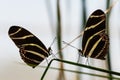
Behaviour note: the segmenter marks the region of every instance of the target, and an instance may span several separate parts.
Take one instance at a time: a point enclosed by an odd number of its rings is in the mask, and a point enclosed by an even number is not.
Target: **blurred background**
[[[113,4],[116,0],[0,0],[0,44],[1,42],[0,51],[0,79],[3,80],[40,80],[41,77],[45,69],[46,68],[39,67],[42,65],[47,66],[47,64],[46,60],[42,62],[39,66],[34,69],[33,69],[25,64],[22,60],[19,53],[19,50],[8,36],[8,31],[10,27],[10,26],[15,25],[21,26],[25,28],[37,36],[46,46],[48,48],[56,36],[61,35],[60,41],[64,41],[69,42],[71,41],[79,35],[85,25],[86,20],[87,20],[91,13],[98,9],[105,11],[109,6]],[[108,29],[109,31],[110,43],[109,56],[110,60],[108,62],[107,60],[103,61],[104,60],[90,59],[89,65],[94,66],[96,67],[110,70],[120,72],[120,41],[120,14],[120,1],[118,0],[118,2],[113,6],[108,19],[109,23]],[[65,72],[64,77],[63,79],[59,77],[62,72],[61,73],[57,70],[49,70],[46,75],[44,80],[85,80],[83,79],[90,80],[109,80],[103,78],[88,76],[75,73]],[[62,59],[74,62],[77,62],[78,58],[79,55],[77,50],[68,46],[68,47],[63,50],[61,55],[58,54],[57,57],[61,57]],[[81,68],[76,66],[65,64],[64,64],[63,68],[75,70],[80,71],[78,70],[84,71],[91,72],[95,73],[95,71],[84,69]],[[59,38],[58,40],[56,40],[52,47],[53,53],[56,54],[59,48],[64,47],[63,43],[58,47]],[[82,37],[79,38],[71,44],[78,48],[81,48],[81,41]],[[51,65],[55,67],[60,67],[60,64],[57,62],[55,62]],[[86,64],[85,63],[85,58],[80,58],[80,63]],[[51,57],[47,59],[49,60],[53,57]],[[97,72],[97,73],[102,74],[104,73]],[[58,16],[59,14],[60,12],[60,16]],[[110,64],[107,63],[109,62]]]

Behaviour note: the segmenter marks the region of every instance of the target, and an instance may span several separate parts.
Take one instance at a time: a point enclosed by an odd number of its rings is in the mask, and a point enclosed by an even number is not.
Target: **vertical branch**
[[[86,23],[86,0],[82,0],[82,9],[83,7],[82,12],[82,17],[83,15],[82,20],[82,24],[85,25]],[[84,27],[84,26],[83,25],[83,27]]]
[[[52,30],[54,30],[53,26],[54,28],[53,21],[54,23],[53,19],[53,15],[52,8],[50,4],[50,0],[45,0],[46,4],[46,8],[48,13],[48,18],[50,22],[50,26],[53,33],[54,31]]]
[[[61,36],[62,32],[62,31],[61,27],[62,29],[61,24],[61,20],[60,7],[60,2],[61,1],[57,0],[57,37],[58,49],[59,51],[62,47],[61,43],[62,39],[62,34]],[[65,80],[64,77],[65,79],[64,75],[64,71],[62,69],[59,73],[58,79],[56,80],[63,80],[61,79]],[[59,56],[62,60],[63,58],[63,56],[61,50],[59,53]],[[63,63],[60,63],[60,68],[63,69],[64,68]]]
[[[61,30],[61,21],[60,8],[59,0],[57,0],[57,38],[58,46],[58,50],[61,49],[61,38],[62,36],[61,33],[62,35]],[[64,58],[63,57],[61,53],[63,52],[59,52],[59,53],[60,58]]]
[[[82,0],[82,5],[81,3],[82,7],[82,16],[81,14],[82,18],[82,25],[84,25],[82,28],[84,28],[84,27],[86,23],[86,0]],[[81,76],[79,73],[77,76],[77,80],[80,80]],[[79,66],[78,69],[80,70]],[[81,25],[80,28],[81,30]],[[81,41],[80,42],[81,44]],[[80,45],[79,44],[79,46],[80,46]]]
[[[106,22],[107,28],[106,26],[108,36],[109,34],[109,20],[110,12],[106,14],[107,19],[106,17]],[[107,63],[108,61],[108,70],[111,70],[111,64],[110,53],[108,49]],[[106,9],[108,9],[110,5],[110,0],[107,0],[106,5]],[[109,76],[112,77],[112,75],[113,74],[109,73]],[[111,78],[108,80],[113,80]]]

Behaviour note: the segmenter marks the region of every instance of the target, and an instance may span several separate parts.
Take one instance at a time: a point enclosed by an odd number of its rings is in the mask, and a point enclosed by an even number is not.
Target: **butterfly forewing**
[[[47,57],[50,55],[48,50],[42,42],[35,36],[30,32],[27,30],[21,27],[17,26],[14,26],[10,27],[10,28],[8,33],[10,37],[16,45],[20,50],[20,52],[21,58],[22,58],[24,62],[33,67],[35,67]]]
[[[83,35],[82,46],[82,55],[86,56],[84,57],[89,57],[99,59],[106,59],[104,58],[107,52],[108,44],[108,34],[107,36],[105,29],[106,31],[106,20],[105,22],[106,18],[105,13],[101,10],[97,9],[99,10],[97,10],[91,14],[89,18],[85,27],[85,30]]]

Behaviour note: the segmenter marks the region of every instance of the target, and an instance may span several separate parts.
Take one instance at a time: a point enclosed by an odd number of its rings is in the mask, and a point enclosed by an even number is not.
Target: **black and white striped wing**
[[[101,10],[97,9],[99,10],[94,11],[90,16],[87,22],[83,36],[82,45],[82,55],[86,57],[89,57],[99,59],[104,59],[102,60],[106,59],[104,58],[107,52],[109,43],[108,36],[108,34],[107,36],[105,29],[106,31],[106,18],[105,13]]]
[[[43,43],[35,36],[30,32],[27,30],[21,27],[17,26],[14,26],[10,27],[10,28],[8,33],[10,37],[16,45],[20,50],[20,53],[21,57],[25,63],[34,68],[35,67],[47,57],[50,55],[49,52]]]

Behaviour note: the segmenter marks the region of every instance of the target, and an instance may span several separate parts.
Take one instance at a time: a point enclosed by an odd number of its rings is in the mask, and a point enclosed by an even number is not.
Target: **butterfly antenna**
[[[51,47],[54,43],[56,39],[56,36],[53,40],[53,41],[50,46]]]
[[[70,44],[64,41],[62,41],[63,43],[72,47],[78,50],[78,52],[82,53],[82,50],[77,48],[74,46],[73,46]],[[83,56],[81,54],[77,54],[79,55],[78,58],[77,62],[78,64],[80,60],[80,56]]]
[[[55,41],[56,40],[56,36],[53,40],[53,41],[50,45],[48,49],[49,53],[51,51],[51,47]]]
[[[64,41],[62,41],[63,43],[74,48],[78,50],[79,49],[74,46]]]
[[[81,52],[82,54],[82,50],[77,48],[74,46],[64,41],[62,41],[63,43],[74,48],[78,50],[78,52]]]
[[[51,46],[53,45],[56,39],[56,36],[53,40],[53,41],[48,49],[48,51],[51,52],[49,53],[53,55],[51,56],[57,58],[52,52]]]
[[[70,44],[76,40],[83,35],[84,31],[82,31],[78,36],[68,43],[69,44]],[[62,51],[62,50],[68,46],[67,44],[59,50],[58,51],[56,54],[57,54]]]

